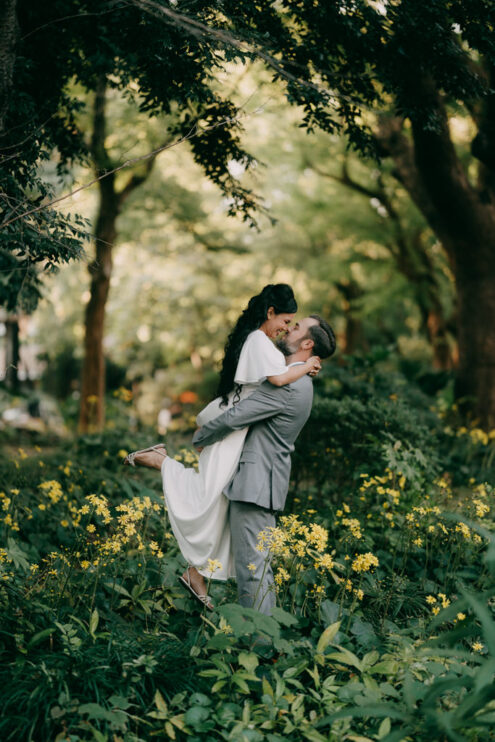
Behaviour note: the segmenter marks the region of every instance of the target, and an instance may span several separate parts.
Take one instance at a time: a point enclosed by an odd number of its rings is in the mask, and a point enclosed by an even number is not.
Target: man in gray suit
[[[268,554],[256,548],[260,531],[275,526],[275,513],[283,510],[289,485],[291,458],[295,440],[310,415],[313,396],[312,382],[308,375],[291,384],[278,388],[265,381],[257,391],[204,426],[194,435],[193,443],[197,448],[213,444],[233,431],[249,426],[237,471],[225,491],[230,503],[229,513],[233,552],[240,604],[253,607],[269,615],[275,603],[273,576]],[[329,325],[316,314],[299,321],[277,344],[286,357],[288,365],[305,362],[311,355],[318,355],[321,359],[331,356],[335,349],[335,338]]]

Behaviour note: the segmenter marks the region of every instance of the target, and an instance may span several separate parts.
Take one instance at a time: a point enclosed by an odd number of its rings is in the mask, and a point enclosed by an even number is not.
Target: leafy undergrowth
[[[425,464],[426,452],[404,443],[380,443],[376,466],[355,471],[337,499],[334,489],[299,481],[291,494],[292,510],[260,538],[272,555],[279,603],[272,618],[236,605],[235,584],[210,583],[216,611],[203,614],[177,581],[184,566],[169,528],[156,472],[121,468],[122,449],[131,445],[126,433],[115,431],[103,437],[87,437],[42,449],[19,450],[1,462],[1,582],[0,689],[2,708],[0,731],[1,740],[129,742],[165,738],[181,740],[312,741],[490,740],[495,720],[495,624],[492,616],[495,596],[495,543],[491,531],[495,499],[490,485],[471,481],[452,489],[450,475]]]

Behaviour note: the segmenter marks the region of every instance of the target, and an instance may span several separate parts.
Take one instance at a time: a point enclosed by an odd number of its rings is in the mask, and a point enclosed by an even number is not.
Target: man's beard
[[[289,344],[286,337],[283,336],[276,341],[276,346],[286,357],[294,354],[299,348]]]

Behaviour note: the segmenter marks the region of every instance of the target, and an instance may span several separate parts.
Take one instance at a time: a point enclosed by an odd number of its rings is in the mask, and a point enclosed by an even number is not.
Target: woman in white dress
[[[194,596],[211,609],[204,577],[225,580],[234,575],[228,520],[228,501],[222,492],[235,473],[248,427],[230,434],[222,440],[201,450],[198,472],[168,457],[163,446],[153,447],[153,451],[127,461],[148,465],[146,455],[160,461],[165,500],[172,529],[182,554],[189,566],[180,579]],[[287,329],[298,308],[292,290],[287,284],[270,284],[251,300],[239,318],[227,341],[218,390],[218,397],[199,413],[196,421],[200,427],[250,394],[265,380],[277,386],[288,384],[308,373],[319,371],[319,358],[313,357],[303,364],[287,368],[284,355],[271,341]]]

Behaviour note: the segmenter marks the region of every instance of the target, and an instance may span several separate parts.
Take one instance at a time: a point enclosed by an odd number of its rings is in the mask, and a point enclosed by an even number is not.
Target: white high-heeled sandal
[[[139,454],[154,451],[156,451],[160,454],[165,458],[167,456],[167,452],[164,444],[156,444],[156,445],[140,450],[129,453],[124,459],[122,463],[135,467],[136,465],[134,461],[135,457]]]
[[[179,580],[192,595],[198,601],[204,606],[210,610],[214,610],[214,606],[208,594],[203,595],[196,592],[192,585],[190,581],[190,577],[189,568],[187,570],[187,580],[182,576],[179,577]]]

